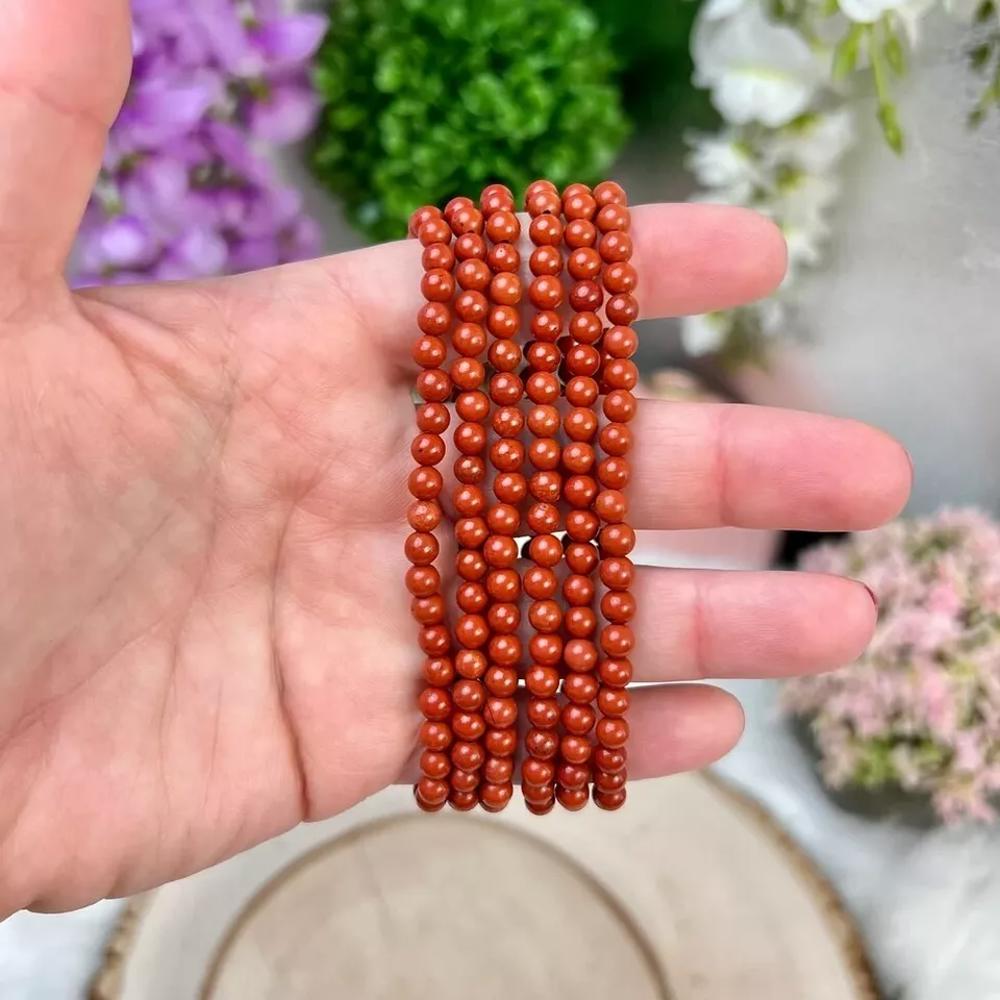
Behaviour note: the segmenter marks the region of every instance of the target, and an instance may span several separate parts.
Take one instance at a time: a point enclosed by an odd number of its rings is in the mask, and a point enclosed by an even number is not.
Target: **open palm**
[[[403,243],[220,281],[70,293],[60,275],[127,77],[128,34],[126,0],[11,0],[0,42],[0,616],[5,645],[0,670],[0,916],[23,906],[62,908],[132,891],[196,870],[307,819],[328,816],[407,774],[417,727],[414,697],[419,658],[402,578],[412,411],[408,350],[418,298],[419,254]],[[648,402],[638,420],[632,516],[638,529],[734,525],[823,529],[868,527],[896,513],[908,493],[909,469],[904,452],[886,436],[857,424],[791,412]],[[713,675],[773,675],[832,666],[856,656],[874,625],[875,607],[861,584],[821,577],[644,570],[637,579],[640,681],[673,681]],[[648,206],[633,213],[643,312],[647,317],[724,307],[767,292],[783,273],[783,245],[772,225],[746,212],[704,206]],[[741,732],[741,710],[729,696],[708,686],[643,688],[634,700],[630,772],[638,777],[703,765],[727,750]]]

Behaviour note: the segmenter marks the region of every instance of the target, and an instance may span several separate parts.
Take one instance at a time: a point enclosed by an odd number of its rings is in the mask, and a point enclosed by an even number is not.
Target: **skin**
[[[308,819],[327,817],[396,780],[408,779],[418,719],[413,703],[419,660],[402,580],[412,408],[407,395],[420,263],[412,244],[402,243],[214,282],[69,292],[61,274],[127,80],[129,40],[125,0],[10,0],[0,41],[0,627],[0,916],[20,908],[63,909],[146,888],[200,869]],[[760,408],[648,402],[638,420],[631,516],[640,530],[737,525],[764,528],[863,529],[895,516],[907,498],[911,470],[903,448],[880,432],[851,421]],[[869,593],[857,582],[817,576],[643,569],[637,584],[638,679],[694,682],[708,676],[776,676],[835,667],[856,657],[869,638],[877,612]],[[644,317],[723,308],[768,293],[782,278],[785,248],[774,226],[748,212],[708,206],[658,205],[633,212]],[[634,698],[631,773],[638,778],[700,767],[728,751],[741,734],[742,710],[727,693],[695,683],[642,689]]]

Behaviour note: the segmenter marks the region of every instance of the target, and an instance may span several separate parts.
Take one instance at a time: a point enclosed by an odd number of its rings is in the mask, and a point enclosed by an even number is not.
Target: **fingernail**
[[[880,606],[878,596],[872,588],[862,581],[859,581],[869,595],[877,612]]]

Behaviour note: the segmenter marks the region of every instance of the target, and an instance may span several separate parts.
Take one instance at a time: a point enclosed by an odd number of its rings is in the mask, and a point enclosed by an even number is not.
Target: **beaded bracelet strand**
[[[414,792],[421,809],[502,809],[510,801],[517,745],[517,692],[524,653],[519,633],[522,600],[527,599],[527,720],[521,778],[526,807],[542,815],[557,802],[575,811],[591,797],[605,810],[625,803],[627,721],[635,604],[632,594],[634,532],[627,522],[629,423],[635,415],[636,285],[625,193],[617,184],[571,185],[561,195],[549,181],[537,181],[525,193],[531,241],[531,339],[523,352],[516,339],[521,326],[520,229],[510,190],[499,184],[485,188],[478,207],[465,197],[414,212],[410,232],[423,244],[422,306],[413,357],[422,370],[417,379],[417,434],[410,449],[417,464],[410,477],[407,583],[424,653],[420,777]],[[437,559],[443,478],[436,466],[444,459],[451,400],[456,412],[453,504],[455,511],[457,621],[451,635]],[[448,332],[456,356],[448,367]],[[570,306],[568,330],[563,333],[565,302]],[[529,534],[520,554],[515,538]],[[598,634],[597,595],[603,624]],[[527,560],[522,578],[517,556]],[[571,284],[563,286],[564,262]]]

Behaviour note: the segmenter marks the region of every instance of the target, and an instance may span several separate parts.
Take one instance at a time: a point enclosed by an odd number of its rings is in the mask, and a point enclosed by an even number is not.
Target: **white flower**
[[[874,23],[884,14],[891,11],[903,14],[908,13],[905,8],[926,8],[929,4],[928,0],[839,0],[839,6],[842,13],[852,21],[863,23]]]
[[[936,0],[839,0],[840,11],[852,21],[867,24],[873,23],[887,13],[894,13],[899,19],[911,45],[917,44],[919,23],[928,10],[935,5]],[[969,0],[956,0],[962,5]],[[950,4],[954,0],[946,0]]]
[[[785,190],[781,192],[767,208],[767,212],[782,229],[788,249],[788,270],[781,287],[786,288],[795,282],[802,267],[815,267],[821,260],[821,252],[830,232],[827,214],[838,194],[838,186],[832,178],[808,174],[803,174]]]
[[[773,128],[785,124],[807,109],[826,74],[824,63],[799,34],[789,26],[774,23],[767,18],[757,0],[742,5],[732,17],[712,19],[700,17],[693,34],[692,51],[695,64],[695,85],[711,89],[713,103],[727,121],[737,124],[758,121]]]
[[[681,338],[683,346],[689,355],[696,356],[714,352],[720,349],[724,344],[732,325],[732,320],[729,313],[710,313],[683,317],[681,323]]]
[[[803,125],[794,124],[775,133],[765,152],[765,159],[770,164],[788,164],[793,165],[808,173],[825,173],[834,167],[854,142],[856,137],[852,112],[846,108],[839,108],[832,111],[817,113],[808,117]]]
[[[760,329],[767,336],[776,336],[784,333],[788,322],[788,306],[776,296],[772,296],[756,304],[755,308],[758,314]]]
[[[686,163],[699,182],[706,187],[714,189],[713,196],[734,204],[746,204],[760,178],[759,168],[734,132],[727,130],[715,135],[698,135],[691,138],[692,149]]]
[[[753,2],[753,0],[705,0],[699,12],[700,17],[710,20],[716,20],[731,16],[746,6],[748,2]]]

